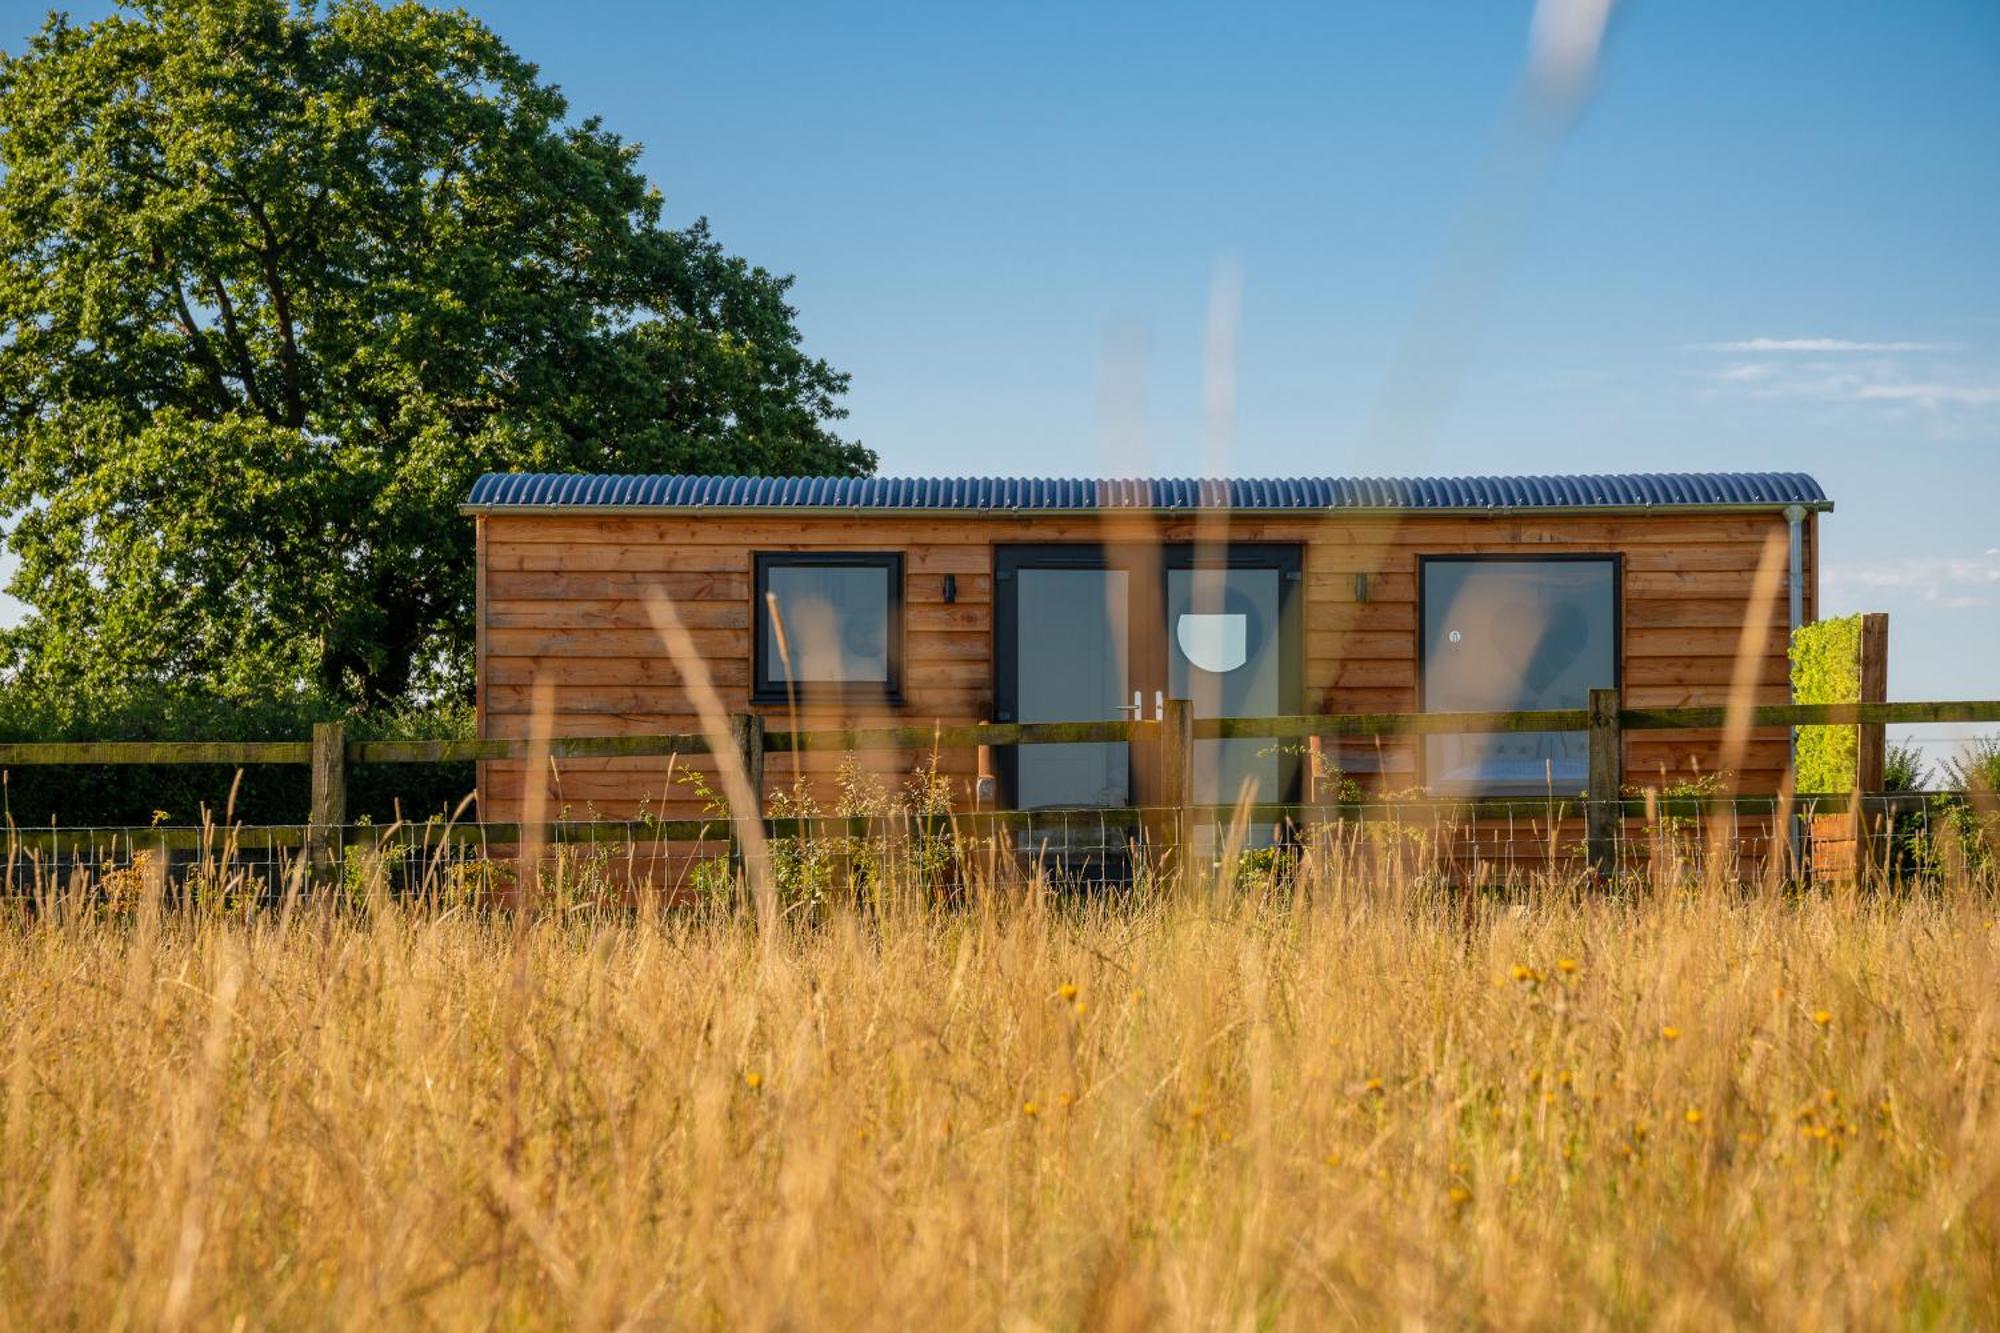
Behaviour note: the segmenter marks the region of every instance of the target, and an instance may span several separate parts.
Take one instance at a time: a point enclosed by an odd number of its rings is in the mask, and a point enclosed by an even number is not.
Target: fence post
[[[323,879],[331,876],[338,861],[341,835],[346,818],[345,726],[342,721],[314,723],[311,756],[311,811],[307,837],[308,858],[314,877]]]
[[[1883,793],[1886,755],[1886,728],[1882,723],[1858,725],[1854,795],[1856,817],[1853,829],[1857,873],[1875,862],[1880,822],[1880,809],[1872,808],[1869,801]],[[1860,620],[1858,699],[1862,703],[1887,703],[1888,657],[1888,616],[1884,613],[1865,613]]]
[[[747,712],[730,714],[729,725],[736,758],[741,765],[746,784],[755,801],[755,808],[746,812],[731,812],[739,817],[761,820],[763,816],[764,767],[765,759],[765,723],[761,714]],[[743,867],[743,847],[735,832],[735,819],[731,818],[731,865],[740,871]],[[718,762],[728,762],[726,757],[718,756]]]
[[[1162,799],[1167,807],[1162,823],[1166,848],[1172,853],[1176,870],[1181,875],[1184,886],[1191,887],[1189,861],[1193,845],[1193,722],[1192,701],[1187,699],[1165,699],[1160,715],[1159,768]]]
[[[1617,842],[1621,821],[1622,768],[1619,691],[1612,689],[1590,689],[1588,697],[1588,784],[1586,810],[1586,837],[1588,858],[1595,875],[1602,880],[1610,880],[1617,871]]]

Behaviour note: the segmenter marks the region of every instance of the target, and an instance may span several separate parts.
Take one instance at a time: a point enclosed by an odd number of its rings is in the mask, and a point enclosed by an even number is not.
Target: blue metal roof
[[[476,481],[464,510],[657,509],[1009,512],[1013,511],[1190,510],[1281,511],[1361,510],[1396,511],[1570,510],[1803,506],[1828,510],[1832,505],[1811,475],[1763,472],[1413,478],[1137,479],[755,477],[674,475],[486,474]]]

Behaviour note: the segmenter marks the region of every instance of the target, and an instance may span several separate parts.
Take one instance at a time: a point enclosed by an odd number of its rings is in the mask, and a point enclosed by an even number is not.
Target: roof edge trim
[[[1014,518],[1035,515],[1142,514],[1152,516],[1187,516],[1204,512],[1370,517],[1424,515],[1465,517],[1523,515],[1653,515],[1781,513],[1795,504],[1810,513],[1832,513],[1836,506],[1832,499],[1719,502],[1578,505],[1540,504],[1445,507],[1341,505],[1276,509],[1199,510],[1182,507],[1107,506],[1047,508],[1028,506],[1000,506],[979,508],[895,507],[851,505],[771,505],[603,503],[461,503],[456,509],[462,516],[631,515],[685,514],[707,516],[775,516],[819,513],[853,517],[953,516],[970,520]]]
[[[1367,513],[1686,512],[1702,510],[1757,510],[1794,505],[1828,508],[1828,497],[1815,479],[1803,472],[1716,472],[1412,477],[1159,478],[907,477],[765,477],[670,474],[494,473],[478,477],[464,501],[463,512],[630,512],[907,514],[1130,513]]]

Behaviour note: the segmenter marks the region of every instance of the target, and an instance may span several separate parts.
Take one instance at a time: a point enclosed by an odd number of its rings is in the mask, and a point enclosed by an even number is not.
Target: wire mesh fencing
[[[775,818],[759,821],[769,874],[782,893],[811,897],[896,882],[941,889],[973,883],[1100,888],[1192,875],[1212,881],[1297,874],[1302,868],[1490,887],[1553,880],[1663,885],[1697,881],[1805,881],[1873,877],[1910,880],[1994,864],[2000,818],[1956,797],[1902,795],[1833,802],[1628,800],[1617,803],[1612,873],[1592,864],[1585,843],[1588,804],[1583,799],[1492,803],[1384,800],[1312,806],[1087,809]],[[719,818],[701,821],[556,822],[535,826],[446,822],[318,829],[307,826],[56,827],[5,831],[5,895],[19,902],[116,901],[151,892],[168,901],[270,906],[292,898],[391,896],[460,904],[516,899],[525,891],[568,896],[646,892],[677,901],[732,894],[750,868],[737,828]]]

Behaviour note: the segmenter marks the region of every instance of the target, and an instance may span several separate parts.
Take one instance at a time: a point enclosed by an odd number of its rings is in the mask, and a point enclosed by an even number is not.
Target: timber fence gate
[[[1165,700],[1159,719],[802,730],[771,729],[753,713],[732,717],[731,743],[757,791],[767,754],[1122,742],[1155,747],[1162,801],[1145,810],[1007,811],[983,809],[942,817],[983,832],[1034,828],[1058,815],[1124,820],[1151,844],[1175,851],[1191,847],[1197,825],[1226,826],[1235,820],[1303,828],[1356,816],[1361,805],[1308,793],[1306,802],[1246,806],[1195,804],[1193,746],[1200,740],[1255,739],[1301,743],[1311,751],[1326,739],[1543,732],[1588,734],[1587,790],[1544,798],[1458,798],[1398,802],[1398,810],[1446,809],[1476,819],[1580,814],[1585,827],[1583,853],[1594,873],[1607,878],[1617,872],[1620,832],[1629,817],[1764,814],[1795,826],[1800,809],[1834,813],[1894,810],[1899,799],[1870,792],[1712,797],[1627,795],[1620,738],[1627,732],[1838,725],[1874,730],[1890,724],[2000,722],[2000,700],[1638,709],[1622,707],[1616,690],[1592,690],[1586,709],[1483,713],[1345,714],[1196,719],[1187,700]],[[348,740],[341,722],[316,724],[310,742],[90,742],[0,743],[0,768],[51,765],[310,765],[311,810],[306,824],[240,829],[227,839],[234,851],[305,852],[314,871],[327,872],[339,861],[346,818],[346,776],[349,765],[459,763],[482,760],[635,758],[709,754],[712,746],[700,733],[475,740]],[[217,842],[214,830],[10,828],[6,832],[9,862],[22,851],[57,853],[83,833],[125,836],[132,845],[195,853]],[[720,842],[727,818],[559,823],[562,842]],[[505,847],[540,838],[545,826],[470,823],[426,830],[422,837],[465,847]],[[797,837],[814,828],[865,829],[869,818],[768,818],[757,812],[771,838]]]

